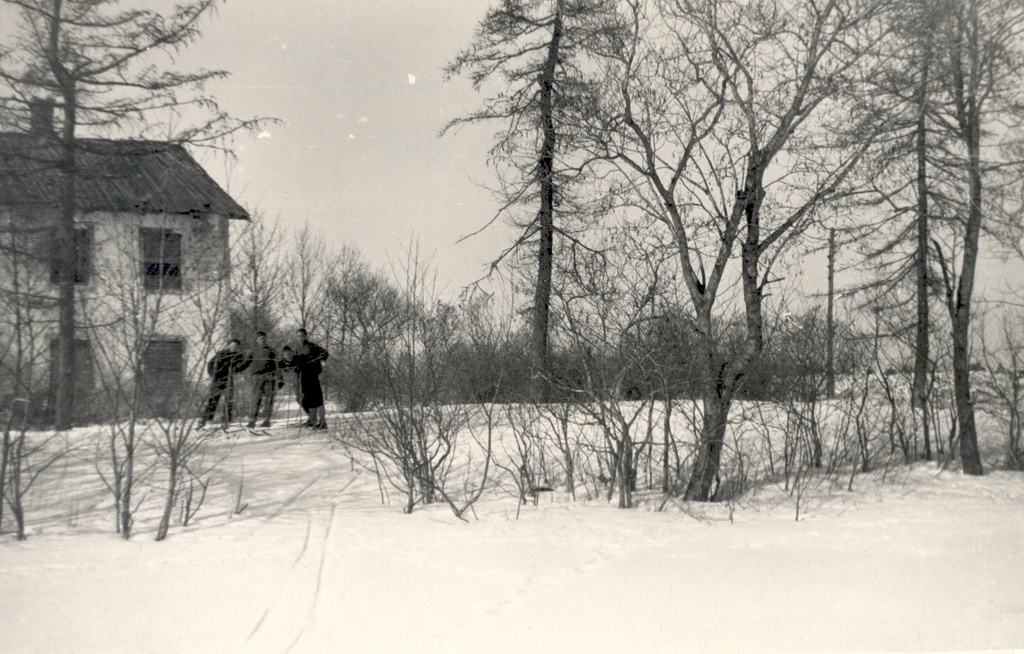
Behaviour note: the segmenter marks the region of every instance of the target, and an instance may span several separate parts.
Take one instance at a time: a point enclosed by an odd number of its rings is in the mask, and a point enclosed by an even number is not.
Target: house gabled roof
[[[180,144],[146,141],[83,138],[77,141],[76,211],[83,212],[137,213],[162,213],[195,215],[214,214],[237,219],[249,219],[249,213],[219,186]],[[55,139],[20,133],[0,133],[0,207],[57,206],[60,195],[60,178],[57,167],[61,151],[60,145]]]

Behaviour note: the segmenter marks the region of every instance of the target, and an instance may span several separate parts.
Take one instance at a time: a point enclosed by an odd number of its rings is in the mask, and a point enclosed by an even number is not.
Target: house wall
[[[76,225],[92,231],[91,271],[87,283],[77,285],[76,340],[89,342],[95,383],[88,402],[110,402],[111,393],[131,388],[137,372],[146,375],[144,352],[150,341],[181,341],[184,346],[184,375],[188,389],[146,387],[147,401],[177,397],[185,390],[193,391],[206,385],[205,361],[227,341],[230,289],[229,220],[215,215],[193,217],[181,215],[92,213],[77,217]],[[32,394],[45,397],[49,389],[50,342],[57,337],[56,310],[57,285],[50,282],[49,263],[50,235],[46,227],[55,224],[55,216],[35,212],[31,218],[0,212],[0,222],[7,225],[32,223],[40,228],[18,236],[35,255],[12,262],[11,252],[0,249],[0,271],[8,272],[0,286],[0,294],[12,285],[11,270],[20,266],[20,330],[9,317],[0,326],[0,336],[7,344],[20,331],[20,346],[0,348],[5,373],[13,369],[19,351],[30,363]],[[181,235],[181,289],[146,288],[139,228],[164,229]],[[0,381],[0,397],[13,394],[13,380]],[[10,306],[13,297],[8,292],[6,302]]]
[[[143,214],[130,217],[93,214],[79,222],[93,226],[95,248],[92,278],[82,294],[83,326],[101,335],[102,344],[129,349],[137,346],[136,340],[182,339],[186,344],[188,379],[201,379],[200,371],[211,351],[225,339],[230,293],[228,220],[220,217]],[[139,228],[163,229],[182,235],[181,288],[150,289],[145,286]]]

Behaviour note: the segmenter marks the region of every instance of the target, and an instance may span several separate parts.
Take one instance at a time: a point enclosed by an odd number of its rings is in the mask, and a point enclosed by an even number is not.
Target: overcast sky
[[[498,206],[484,186],[494,178],[485,161],[490,135],[481,128],[438,137],[445,122],[476,107],[481,99],[462,78],[445,84],[441,69],[470,41],[490,2],[483,0],[230,0],[205,23],[202,40],[191,47],[186,62],[193,59],[205,68],[230,70],[230,78],[207,89],[225,109],[237,117],[274,116],[285,124],[269,127],[259,138],[243,137],[236,145],[238,160],[229,174],[211,157],[202,163],[247,208],[278,219],[287,229],[307,222],[335,245],[354,243],[372,263],[383,265],[388,255],[399,258],[412,239],[418,238],[423,254],[434,254],[440,280],[452,290],[477,279],[509,240],[509,230],[499,228],[457,246],[458,239],[482,227],[494,214]]]

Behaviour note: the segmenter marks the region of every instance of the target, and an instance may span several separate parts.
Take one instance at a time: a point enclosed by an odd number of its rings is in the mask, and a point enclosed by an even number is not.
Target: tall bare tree
[[[570,191],[580,174],[579,162],[573,162],[579,114],[587,113],[592,105],[592,81],[586,70],[586,43],[603,37],[613,23],[608,20],[612,3],[607,0],[503,0],[484,17],[471,46],[459,54],[446,70],[449,76],[468,74],[477,91],[495,85],[483,108],[467,116],[455,119],[445,127],[444,132],[468,123],[503,122],[490,156],[497,170],[502,206],[497,217],[519,208],[529,215],[524,219],[512,219],[521,232],[515,243],[497,258],[494,265],[531,242],[537,245],[537,265],[531,314],[534,364],[542,376],[547,370],[549,343],[549,320],[556,232],[566,229],[555,217],[579,213],[578,200]],[[523,207],[536,207],[535,214]]]
[[[848,233],[868,262],[869,280],[852,290],[869,291],[864,304],[889,311],[904,323],[896,328],[898,336],[908,332],[907,346],[913,349],[912,404],[921,412],[920,428],[923,434],[924,458],[932,457],[931,392],[935,373],[931,348],[932,333],[937,330],[930,310],[935,293],[932,253],[933,224],[941,221],[948,208],[942,198],[949,196],[948,177],[941,172],[942,150],[949,137],[936,130],[930,114],[936,100],[934,64],[937,29],[948,3],[916,0],[899,4],[890,14],[888,36],[877,54],[884,63],[868,88],[886,117],[882,122],[887,128],[870,155],[877,172],[871,179],[871,201],[879,203],[880,210],[872,212],[868,206],[858,213]],[[902,309],[917,304],[914,313]],[[866,218],[875,212],[875,220]]]
[[[946,154],[960,172],[964,185],[957,224],[962,245],[959,273],[949,253],[940,258],[952,328],[954,388],[962,466],[965,474],[980,475],[983,470],[978,444],[971,384],[971,319],[983,223],[992,228],[993,216],[999,214],[999,185],[1007,183],[1007,170],[1016,170],[1001,147],[1014,138],[1006,126],[1019,124],[1024,115],[1024,98],[1019,81],[1018,69],[1024,50],[1024,6],[1013,0],[962,0],[950,4],[949,13],[939,25],[936,42],[936,74],[942,102],[933,113],[935,121],[958,141],[959,148]]]
[[[224,71],[177,72],[171,69],[174,54],[200,37],[200,20],[212,12],[219,0],[201,0],[179,4],[167,13],[148,9],[121,8],[116,0],[2,0],[18,12],[20,20],[12,45],[0,51],[0,79],[6,88],[2,92],[2,103],[27,115],[34,107],[57,106],[61,119],[51,135],[59,153],[53,164],[59,173],[58,217],[55,241],[59,261],[74,262],[76,249],[75,214],[78,206],[76,185],[80,130],[98,133],[157,133],[166,141],[173,126],[155,118],[157,111],[178,121],[189,109],[200,109],[206,119],[169,137],[176,142],[213,145],[236,131],[254,127],[259,121],[238,121],[223,113],[204,91],[205,83],[226,76]],[[73,383],[75,315],[75,284],[74,265],[59,266],[57,381],[54,419],[58,428],[65,429],[73,423],[74,405]]]
[[[870,28],[881,3],[843,0],[745,3],[731,0],[642,2],[628,2],[630,35],[607,52],[611,78],[605,100],[609,109],[604,125],[613,128],[597,134],[593,147],[620,169],[623,189],[642,212],[668,230],[676,249],[696,323],[702,388],[703,428],[685,496],[692,500],[708,500],[719,465],[730,407],[747,374],[756,366],[764,346],[762,304],[777,259],[816,218],[827,204],[842,196],[871,138],[873,118],[863,112],[855,90],[874,37]],[[736,354],[720,352],[714,316],[727,274],[738,265],[745,315],[745,339]]]

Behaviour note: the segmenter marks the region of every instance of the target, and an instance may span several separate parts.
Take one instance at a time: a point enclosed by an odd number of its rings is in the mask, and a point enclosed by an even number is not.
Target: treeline
[[[548,369],[539,381],[531,354],[530,325],[512,286],[494,285],[489,293],[477,286],[446,297],[438,294],[432,261],[411,249],[406,259],[377,267],[364,260],[356,247],[348,244],[335,251],[307,227],[288,233],[276,222],[260,217],[236,228],[232,255],[234,266],[230,332],[248,344],[257,330],[269,333],[271,343],[290,343],[301,326],[332,353],[323,373],[325,396],[344,412],[360,412],[378,404],[387,395],[398,366],[418,367],[429,377],[429,397],[450,404],[567,402],[598,384],[623,400],[647,398],[698,399],[705,369],[696,359],[698,334],[692,318],[667,287],[661,288],[625,276],[637,273],[621,267],[616,286],[590,290],[601,307],[582,303],[584,290],[563,277],[554,296],[561,301]],[[830,334],[839,352],[829,370],[825,303],[805,303],[800,310],[770,317],[768,343],[756,369],[744,385],[741,397],[767,400],[824,395],[828,376],[842,375],[854,368],[857,337],[851,324],[843,323]],[[742,316],[737,313],[716,328],[722,336],[719,354],[723,363],[735,355],[743,336]],[[633,313],[624,324],[610,314]],[[616,255],[608,251],[600,256],[608,266]],[[641,285],[646,298],[632,295]]]

